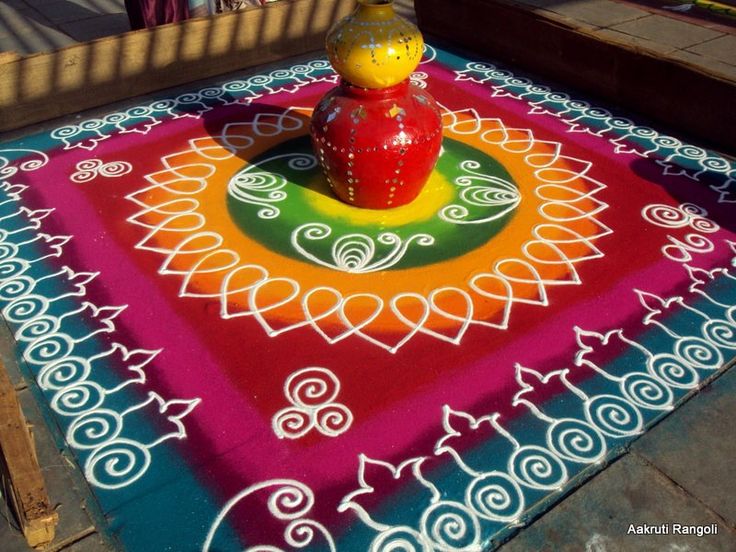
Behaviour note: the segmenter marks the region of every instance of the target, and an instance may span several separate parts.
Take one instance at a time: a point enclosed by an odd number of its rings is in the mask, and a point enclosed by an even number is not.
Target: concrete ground
[[[736,368],[731,368],[631,446],[628,452],[503,545],[502,552],[577,550],[595,552],[641,551],[736,551],[736,439],[733,427],[736,404]],[[736,82],[736,35],[730,27],[703,25],[659,15],[637,5],[606,0],[512,0],[539,14],[593,31],[604,39],[629,44],[649,53],[678,59]],[[0,50],[27,54],[55,49],[69,44],[124,32],[129,28],[122,0],[1,0],[0,5]],[[60,523],[51,551],[80,552],[107,550],[109,546],[95,528],[95,507],[71,461],[59,451],[30,392],[12,364],[12,345],[7,335],[0,338],[0,353],[15,379],[28,421],[32,424],[51,499],[58,507]],[[24,552],[28,549],[11,516],[0,501],[0,549],[4,552]],[[698,536],[672,534],[676,524],[717,527],[718,534]],[[669,535],[630,535],[630,528],[644,525],[669,527]],[[401,14],[411,15],[411,0],[397,1]]]

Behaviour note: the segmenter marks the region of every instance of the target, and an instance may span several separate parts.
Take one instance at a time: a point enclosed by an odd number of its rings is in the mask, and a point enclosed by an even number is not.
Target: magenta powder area
[[[428,215],[379,222],[335,203],[322,189],[312,153],[277,149],[289,140],[306,137],[309,111],[337,79],[323,59],[153,100],[0,145],[0,306],[17,339],[22,366],[77,461],[109,524],[107,530],[129,550],[236,550],[257,545],[282,549],[383,550],[402,543],[418,549],[483,550],[563,495],[577,474],[593,472],[725,366],[736,352],[735,167],[722,157],[492,65],[430,47],[412,80],[441,103],[446,138],[434,194],[416,205]],[[422,265],[422,250],[485,224],[496,224],[487,244]],[[258,239],[257,227],[279,233],[289,255]]]

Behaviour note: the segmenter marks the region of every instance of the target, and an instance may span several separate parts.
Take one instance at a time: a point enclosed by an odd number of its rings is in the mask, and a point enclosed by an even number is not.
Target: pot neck
[[[370,15],[371,17],[379,20],[384,19],[391,19],[394,15],[394,0],[358,0],[358,11]]]
[[[359,87],[341,78],[340,85],[345,94],[356,99],[382,99],[389,98],[396,95],[403,95],[407,90],[411,80],[407,79],[395,85],[385,88],[378,88],[376,89]]]

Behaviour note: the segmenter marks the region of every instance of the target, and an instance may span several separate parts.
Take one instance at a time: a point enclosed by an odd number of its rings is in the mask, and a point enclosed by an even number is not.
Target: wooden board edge
[[[354,8],[355,0],[282,0],[278,2],[211,17],[190,20],[72,45],[52,52],[22,57],[10,56],[0,63],[0,131],[7,131],[136,96],[322,49],[325,35],[334,22],[345,16]]]
[[[9,501],[29,546],[33,548],[46,545],[53,540],[58,519],[58,513],[51,507],[42,472],[36,455],[34,441],[25,419],[15,390],[2,361],[0,361],[0,452],[2,456],[0,468],[9,490]]]
[[[414,0],[415,8],[420,28],[426,33],[480,54],[513,64],[579,90],[602,98],[702,141],[726,152],[736,152],[736,111],[727,109],[736,95],[736,82],[720,74],[628,44],[604,39],[593,31],[564,18],[556,18],[549,12],[540,12],[511,0],[457,0],[450,6],[441,0]]]

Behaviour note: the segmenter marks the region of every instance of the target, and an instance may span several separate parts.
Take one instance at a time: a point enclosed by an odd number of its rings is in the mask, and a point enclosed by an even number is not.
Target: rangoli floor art
[[[720,156],[489,64],[430,47],[413,80],[443,105],[444,141],[440,161],[427,187],[412,205],[387,211],[356,210],[331,197],[307,140],[309,113],[336,78],[326,61],[318,59],[135,105],[0,145],[0,302],[18,343],[18,356],[89,483],[109,524],[108,531],[129,550],[482,550],[491,547],[597,470],[736,356],[736,166]]]

